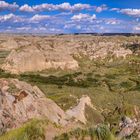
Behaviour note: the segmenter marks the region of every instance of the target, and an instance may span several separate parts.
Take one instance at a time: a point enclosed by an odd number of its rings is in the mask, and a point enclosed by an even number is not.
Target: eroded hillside
[[[124,37],[126,36],[102,36],[80,35],[76,36],[72,35],[58,36],[19,36],[15,35],[11,36],[0,36],[0,62],[1,66],[0,73],[0,107],[1,111],[0,116],[0,131],[2,135],[0,140],[12,140],[9,138],[17,138],[17,140],[24,140],[25,135],[28,140],[38,140],[39,138],[42,140],[49,140],[56,139],[60,140],[75,139],[83,140],[94,139],[105,140],[136,139],[140,139],[140,119],[139,121],[140,113],[140,58],[139,54],[140,50],[140,38],[136,36]]]
[[[22,37],[20,36],[1,38],[1,42],[0,47],[1,50],[11,50],[11,52],[2,66],[3,70],[9,71],[13,73],[19,73],[37,71],[41,71],[43,70],[52,68],[57,69],[59,68],[64,70],[65,69],[71,69],[73,70],[79,68],[78,63],[74,58],[74,56],[79,56],[79,58],[81,54],[87,55],[91,60],[97,58],[104,58],[109,55],[120,57],[125,57],[128,55],[132,54],[132,51],[129,47],[128,49],[124,47],[128,44],[132,44],[138,41],[140,39],[137,37],[128,37],[118,36],[110,37],[86,36],[76,36],[70,35],[72,36],[66,36],[38,37],[28,36]]]

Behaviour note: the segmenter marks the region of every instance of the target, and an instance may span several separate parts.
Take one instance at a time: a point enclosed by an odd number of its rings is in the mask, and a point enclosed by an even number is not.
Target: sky
[[[67,33],[65,34],[74,33],[140,33],[140,0],[66,0],[10,0],[0,0],[0,32],[5,33],[36,33],[45,34],[43,33],[52,34],[56,34]]]

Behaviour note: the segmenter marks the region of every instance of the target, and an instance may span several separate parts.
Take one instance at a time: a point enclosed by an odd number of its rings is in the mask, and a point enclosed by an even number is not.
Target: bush
[[[109,128],[105,125],[101,125],[96,128],[94,133],[97,139],[98,140],[115,140],[115,138],[111,132],[110,132]]]
[[[0,140],[45,140],[44,129],[43,122],[38,120],[34,120],[26,124],[22,127],[8,132],[4,134],[1,137],[0,135]]]
[[[114,136],[110,131],[108,127],[105,125],[100,125],[98,126],[96,127],[98,128],[92,128],[92,127],[88,129],[84,129],[78,128],[68,133],[64,133],[61,135],[57,137],[55,137],[55,140],[69,140],[66,138],[74,138],[78,140],[84,140],[85,137],[88,137],[92,140],[116,140]]]
[[[53,140],[69,140],[69,137],[67,133],[63,133],[61,136],[53,138],[55,139]]]

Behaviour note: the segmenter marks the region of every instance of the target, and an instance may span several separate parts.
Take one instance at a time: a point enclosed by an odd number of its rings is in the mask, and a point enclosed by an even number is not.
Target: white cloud
[[[119,11],[121,9],[119,8],[111,8],[110,11]]]
[[[18,9],[21,11],[26,12],[34,12],[33,8],[30,6],[26,4],[22,6]]]
[[[96,18],[96,14],[89,14],[88,10],[87,13],[79,12],[83,9],[90,9],[90,5],[79,4],[71,5],[68,3],[62,3],[64,4],[54,5],[42,5],[38,7],[35,6],[31,7],[27,5],[23,5],[22,8],[20,6],[20,11],[24,11],[29,12],[27,11],[34,12],[31,14],[23,13],[23,15],[8,14],[6,15],[0,15],[0,27],[1,27],[0,31],[15,32],[22,32],[29,33],[27,32],[40,33],[58,33],[87,32],[136,32],[140,32],[139,19],[139,17],[137,17],[133,20],[132,21],[128,19],[126,20],[121,19],[117,18]],[[47,15],[43,15],[40,13],[36,13],[36,11],[39,11],[43,10],[43,12],[46,8],[46,6],[48,6],[47,10],[61,10],[61,12],[56,12],[59,14]],[[123,9],[119,9],[115,8],[117,9],[110,9],[110,10],[119,12]],[[97,10],[97,7],[93,7],[92,11],[93,10]],[[102,9],[98,9],[98,13],[102,11]],[[79,11],[75,13],[74,12],[74,11]],[[33,15],[32,17],[30,16]]]
[[[0,1],[0,11],[5,10],[14,10],[18,9],[19,6],[14,2],[13,4],[10,4],[4,1]]]
[[[26,4],[20,7],[19,10],[25,12],[34,12],[49,11],[53,11],[57,10],[62,11],[71,11],[71,12],[84,10],[88,10],[92,8],[93,7],[88,4],[83,4],[79,3],[72,5],[69,3],[65,2],[65,3],[55,5],[53,4],[44,4],[46,3],[42,4],[33,6],[32,7]]]
[[[72,6],[72,10],[75,11],[80,11],[85,9],[88,10],[92,8],[93,7],[88,4],[84,4],[78,3],[79,4],[74,4],[76,5]]]
[[[112,25],[116,25],[121,23],[121,21],[117,19],[113,18],[114,19],[107,19],[106,18],[105,23],[109,25],[109,24]]]
[[[92,16],[88,14],[84,14],[80,13],[81,14],[75,15],[72,17],[71,18],[72,20],[79,21],[92,21],[96,19],[96,15],[94,13]]]
[[[22,18],[11,13],[12,14],[8,14],[6,15],[0,16],[0,22],[10,22],[8,21],[13,22],[20,22],[24,20]]]
[[[55,6],[57,10],[61,10],[65,11],[69,10],[70,11],[72,7],[70,4],[71,3],[63,3],[59,5],[57,5]]]
[[[76,26],[74,25],[76,24],[65,24],[64,29],[70,29]]]
[[[73,13],[71,12],[75,12],[79,11],[77,12],[84,10],[90,10],[98,12],[101,12],[108,9],[106,5],[104,4],[98,7],[97,6],[93,6],[89,4],[85,4],[79,3],[71,5],[70,3],[66,2],[59,4],[51,4],[45,3],[38,5],[32,5],[32,6],[27,4],[21,5],[19,8],[19,5],[15,3],[16,2],[10,4],[10,3],[3,1],[5,0],[0,0],[0,11],[9,10],[14,11],[18,10],[16,11],[27,12],[35,12],[52,11],[65,11],[63,12],[67,11]]]
[[[32,7],[33,11],[39,12],[42,11],[52,11],[56,10],[56,6],[52,4],[40,4],[42,5],[37,5]],[[30,12],[30,11],[29,10],[29,12]]]
[[[96,7],[96,12],[98,12],[99,13],[108,9],[107,5],[104,4],[98,7]]]
[[[23,31],[28,31],[32,28],[30,27],[17,27],[16,30]]]
[[[134,31],[139,31],[140,33],[140,25],[135,26],[134,29],[133,27]]]
[[[39,15],[37,14],[35,15],[31,18],[30,19],[31,22],[36,22],[49,19],[51,17],[48,15]]]
[[[116,12],[120,13],[133,17],[139,18],[140,16],[140,9],[133,9],[129,8],[125,9],[116,8],[113,8],[109,10],[112,11],[118,11]]]
[[[118,12],[125,14],[129,16],[138,17],[140,17],[140,9],[122,9]]]

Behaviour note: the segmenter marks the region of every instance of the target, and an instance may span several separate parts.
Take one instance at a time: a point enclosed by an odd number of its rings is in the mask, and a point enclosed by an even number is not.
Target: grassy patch
[[[100,125],[95,128],[91,128],[85,129],[78,128],[74,130],[69,132],[70,133],[64,133],[59,136],[55,137],[54,140],[67,140],[71,139],[84,140],[86,138],[93,140],[116,140],[115,136],[110,132],[109,128],[105,125]]]
[[[100,114],[104,110],[108,112],[108,113],[114,111],[114,107],[115,108],[123,104],[124,101],[132,106],[137,105],[135,106],[140,106],[140,76],[137,70],[140,67],[137,65],[133,68],[133,61],[139,64],[139,56],[132,56],[125,59],[115,58],[111,61],[107,60],[108,59],[98,61],[94,60],[92,61],[85,57],[79,58],[78,60],[81,67],[76,71],[66,71],[58,70],[46,71],[35,73],[26,73],[19,75],[15,75],[5,72],[1,70],[0,75],[1,78],[17,78],[21,80],[33,84],[31,85],[36,85],[42,90],[45,95],[55,101],[62,109],[66,110],[73,106],[77,105],[77,100],[83,95],[87,95],[90,97],[93,104],[98,110],[99,112],[93,110],[87,109],[87,118],[92,122],[96,124],[105,116]],[[111,116],[108,122],[114,124],[120,120],[117,114],[116,117]],[[129,115],[130,111],[125,115]],[[93,115],[96,118],[92,118]]]
[[[9,55],[10,51],[0,51],[0,65],[4,63],[5,58]]]
[[[16,93],[19,92],[19,89],[12,83],[9,84],[9,89],[7,91],[12,94],[12,93]]]
[[[0,135],[0,140],[45,140],[44,122],[45,121],[36,120],[32,120],[32,121],[27,123],[20,128],[13,130],[10,131],[5,134],[4,133],[1,137]]]

